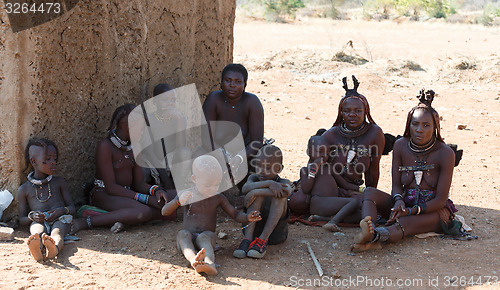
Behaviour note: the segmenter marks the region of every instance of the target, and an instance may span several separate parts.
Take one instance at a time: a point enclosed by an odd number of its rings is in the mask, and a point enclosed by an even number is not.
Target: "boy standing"
[[[216,237],[215,233],[217,208],[220,206],[228,215],[240,223],[253,222],[260,220],[260,214],[257,210],[247,214],[237,211],[229,202],[225,196],[217,192],[223,175],[221,166],[215,157],[207,155],[203,155],[195,159],[192,166],[193,175],[192,180],[195,185],[192,189],[185,190],[179,193],[177,198],[167,203],[162,209],[162,214],[167,217],[180,206],[184,206],[184,213],[183,228],[177,235],[177,244],[178,248],[198,273],[205,273],[209,275],[217,275],[215,264],[214,250]]]

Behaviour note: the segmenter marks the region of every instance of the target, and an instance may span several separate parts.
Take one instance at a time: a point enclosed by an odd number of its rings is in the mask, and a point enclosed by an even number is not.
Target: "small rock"
[[[263,80],[262,79],[261,84],[265,84],[265,81]]]
[[[293,112],[291,110],[287,110],[286,113],[289,114]]]
[[[473,141],[473,144],[477,144],[477,141]]]
[[[227,239],[228,237],[228,235],[227,234],[223,232],[219,232],[218,237],[220,239]]]
[[[307,114],[305,117],[306,120],[311,120],[311,119]]]
[[[465,124],[456,124],[456,128],[459,130],[463,130],[467,128],[467,125]]]
[[[341,276],[338,272],[337,270],[332,270],[334,271],[330,272],[330,277],[336,278],[337,279],[341,277]]]
[[[344,233],[340,232],[336,232],[332,235],[339,237],[343,237],[346,235]]]
[[[339,243],[332,243],[332,248],[335,249],[337,248],[338,244]]]
[[[0,240],[5,240],[3,241],[12,240],[14,239],[13,235],[14,229],[9,227],[0,227]]]
[[[278,97],[277,99],[276,97],[276,101],[280,101],[282,100]]]

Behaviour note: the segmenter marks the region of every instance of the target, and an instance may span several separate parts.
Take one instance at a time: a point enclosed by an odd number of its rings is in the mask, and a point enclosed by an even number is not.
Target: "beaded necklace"
[[[121,139],[117,136],[116,131],[114,128],[111,132],[112,134],[112,136],[110,136],[110,141],[119,149],[123,149],[123,148],[127,151],[131,151],[132,149],[132,145],[126,145],[129,143]]]
[[[51,175],[47,176],[45,179],[41,180],[36,179],[33,177],[34,173],[35,172],[31,172],[28,176],[28,179],[34,188],[36,197],[38,201],[42,203],[48,201],[52,196],[51,192],[50,181],[51,181],[53,176]],[[42,199],[43,195],[43,192],[38,193],[37,187],[38,185],[40,190],[42,189],[44,184],[47,184],[48,188],[48,196],[46,199]]]
[[[368,122],[364,121],[360,128],[354,130],[348,129],[345,123],[346,122],[342,122],[339,127],[341,135],[344,137],[351,138],[355,138],[360,136],[367,132],[368,128],[367,123]]]
[[[418,145],[414,143],[411,137],[409,139],[408,145],[411,151],[418,154],[419,153],[423,153],[428,151],[432,149],[436,142],[436,137],[432,136],[434,137],[427,143],[423,145]]]

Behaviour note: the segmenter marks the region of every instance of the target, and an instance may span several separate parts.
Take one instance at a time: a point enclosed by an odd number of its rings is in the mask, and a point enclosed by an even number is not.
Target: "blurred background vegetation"
[[[264,19],[275,22],[285,22],[293,20],[297,17],[308,17],[329,18],[342,20],[359,19],[380,21],[386,19],[396,20],[427,21],[438,19],[446,22],[480,24],[488,26],[495,25],[500,25],[500,0],[237,0],[237,13],[249,17]]]

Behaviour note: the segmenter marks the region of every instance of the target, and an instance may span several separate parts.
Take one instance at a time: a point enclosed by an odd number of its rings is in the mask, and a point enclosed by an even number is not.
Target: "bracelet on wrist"
[[[31,221],[35,221],[32,216],[35,212],[34,211],[30,211],[27,216]]]
[[[408,211],[408,215],[407,216],[413,215],[412,214],[412,208],[408,207],[407,206]]]
[[[427,207],[425,203],[423,204],[421,204],[420,207],[421,209],[420,214],[424,214],[426,211]]]
[[[312,162],[310,165],[309,163],[308,169],[309,173],[308,171],[308,177],[315,178],[317,172],[316,167],[315,169],[312,165],[314,164]]]
[[[402,200],[403,198],[402,194],[398,193],[397,193],[392,196],[392,197],[395,202],[400,199]]]
[[[136,195],[135,199],[140,202],[144,204],[148,204],[149,197],[150,196],[146,194],[136,193]]]
[[[149,190],[149,195],[153,196],[155,195],[155,191],[160,187],[157,185],[152,185]]]

